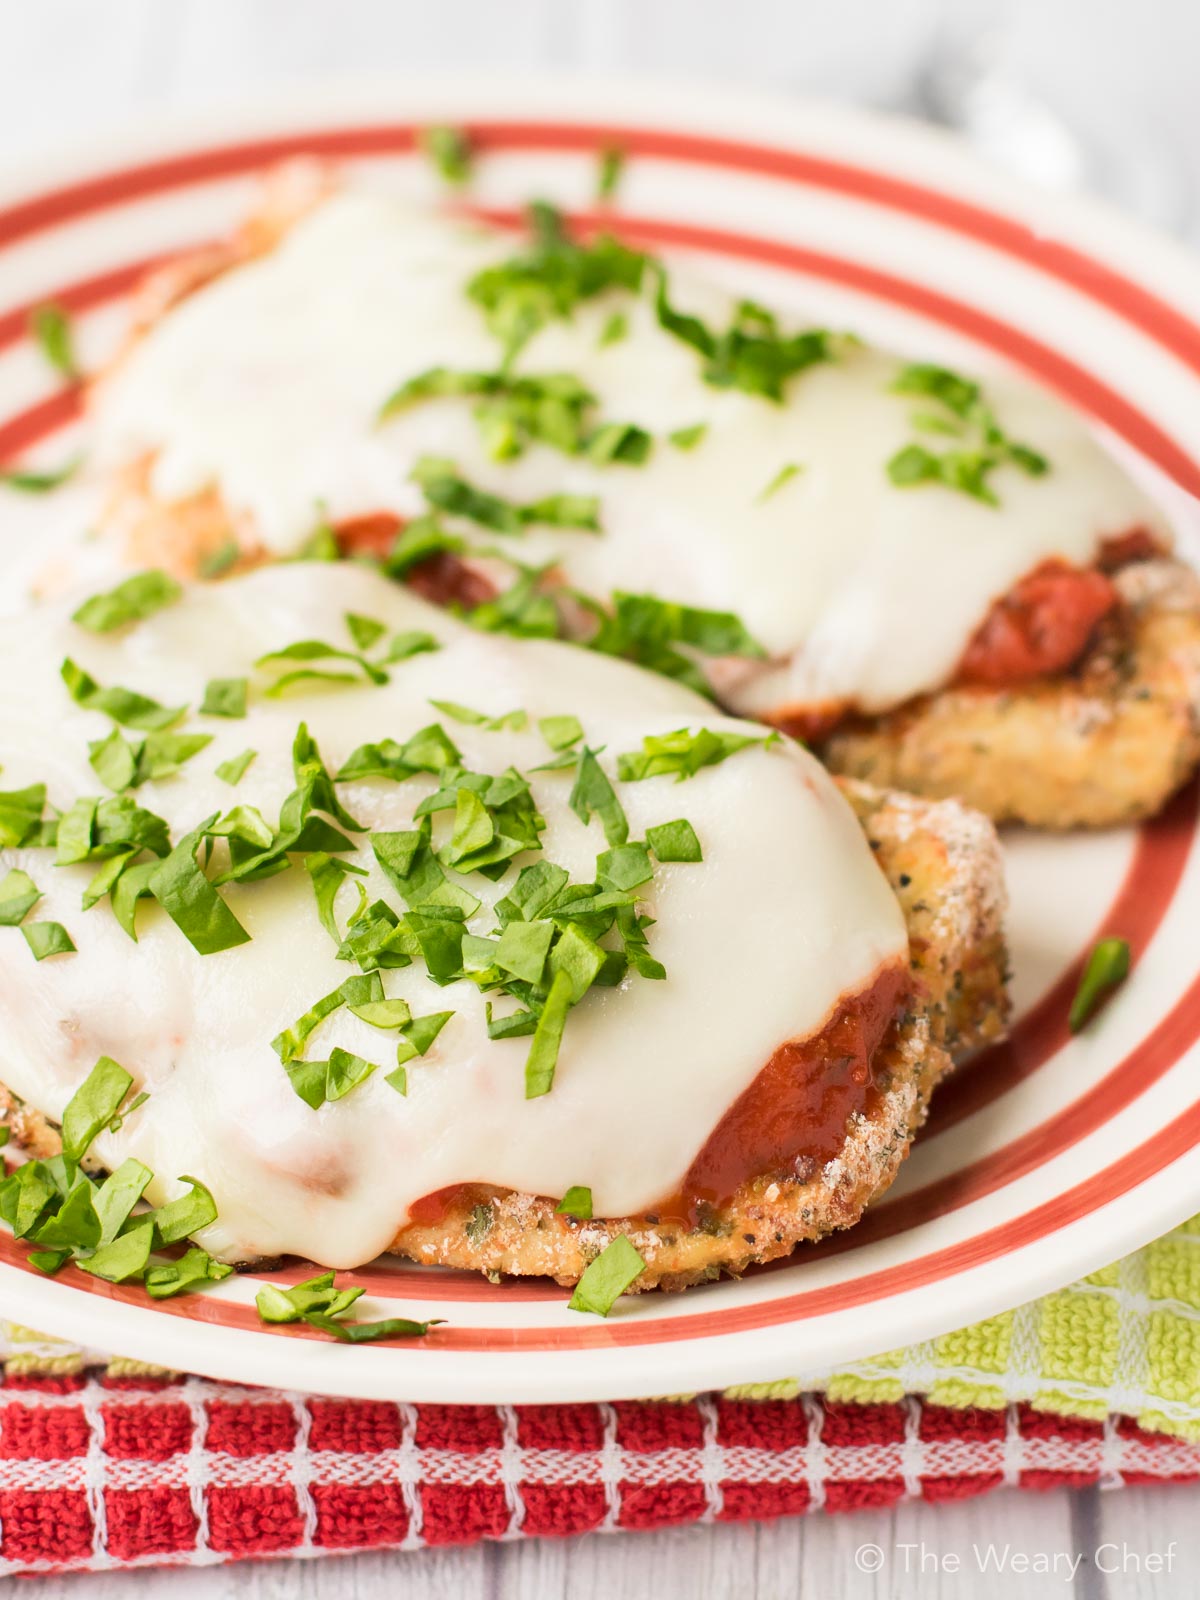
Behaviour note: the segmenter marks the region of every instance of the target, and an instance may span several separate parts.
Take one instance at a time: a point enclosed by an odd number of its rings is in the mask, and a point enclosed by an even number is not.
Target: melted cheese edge
[[[200,1238],[217,1255],[237,1260],[295,1252],[328,1266],[353,1267],[386,1247],[415,1199],[453,1183],[478,1181],[556,1197],[576,1183],[592,1187],[597,1216],[636,1214],[677,1187],[708,1134],[783,1041],[817,1031],[842,993],[859,989],[908,947],[902,915],[848,807],[818,763],[790,742],[772,751],[748,750],[680,785],[666,778],[618,786],[635,839],[652,824],[687,815],[703,841],[703,863],[658,865],[646,892],[653,946],[669,977],[592,991],[570,1016],[552,1092],[526,1101],[522,1073],[529,1040],[488,1041],[480,993],[466,982],[439,989],[416,966],[382,974],[387,994],[405,997],[415,1014],[456,1011],[425,1059],[410,1064],[407,1098],[384,1083],[396,1039],[340,1010],[311,1037],[306,1054],[320,1060],[337,1044],[383,1066],[341,1101],[313,1111],[295,1095],[268,1041],[357,969],[336,960],[303,869],[223,892],[253,941],[220,954],[200,957],[153,902],[143,902],[134,945],[103,904],[82,914],[79,896],[94,866],[55,868],[46,850],[0,851],[0,872],[21,865],[44,893],[32,917],[62,921],[79,953],[35,964],[16,928],[0,931],[0,1081],[55,1119],[102,1052],[121,1062],[151,1098],[94,1148],[108,1168],[132,1154],[155,1171],[154,1202],[183,1191],[177,1177],[190,1172],[212,1187],[220,1217]],[[168,820],[175,839],[210,813],[246,802],[273,820],[293,783],[290,750],[298,722],[306,720],[332,772],[360,742],[407,735],[438,717],[428,698],[452,699],[491,714],[526,709],[528,729],[493,733],[440,718],[472,767],[525,770],[548,758],[535,719],[571,711],[608,757],[681,725],[742,728],[679,686],[569,646],[481,636],[363,568],[291,564],[204,588],[118,638],[87,635],[54,606],[6,624],[0,639],[0,756],[6,789],[44,780],[57,807],[99,790],[86,750],[109,723],[70,701],[57,670],[68,653],[103,683],[135,688],[168,704],[198,704],[207,677],[252,674],[256,657],[305,637],[341,642],[346,610],[436,633],[445,647],[395,666],[388,686],[318,690],[252,703],[244,721],[192,716],[180,726],[212,732],[213,742],[177,776],[137,790],[139,801]],[[604,842],[598,821],[585,828],[569,809],[570,771],[534,775],[534,794],[545,816],[544,855],[587,882]],[[338,786],[350,813],[374,829],[405,829],[432,779],[369,780]],[[250,746],[260,753],[235,790],[214,776],[216,765]],[[468,880],[486,900],[471,929],[492,927],[486,907],[510,886],[512,871],[496,885]],[[369,894],[400,903],[366,849],[354,859],[370,869]],[[355,895],[338,901],[342,925]]]
[[[658,437],[647,465],[598,468],[538,445],[513,464],[486,458],[466,401],[420,403],[381,428],[374,422],[382,401],[402,381],[431,366],[493,370],[499,348],[462,288],[477,269],[514,251],[514,239],[367,193],[345,192],[327,200],[266,257],[231,271],[165,314],[101,388],[95,417],[103,458],[114,464],[156,451],[152,489],[167,502],[216,484],[229,511],[274,554],[293,553],[312,533],[322,505],[335,520],[384,509],[411,516],[425,507],[408,474],[420,454],[449,455],[473,482],[517,501],[562,491],[600,496],[604,536],[538,530],[519,542],[527,560],[556,560],[569,581],[601,596],[620,588],[737,613],[773,659],[721,673],[723,698],[743,714],[840,699],[877,712],[946,683],[990,604],[1047,557],[1090,565],[1102,539],[1140,525],[1170,538],[1161,514],[1074,414],[1047,394],[1003,375],[989,378],[985,392],[1005,430],[1047,455],[1053,470],[1037,480],[1010,466],[994,473],[999,510],[942,487],[901,490],[889,483],[885,462],[918,434],[909,419],[923,402],[889,392],[899,358],[862,345],[792,381],[785,405],[703,384],[697,353],[660,329],[648,301],[607,294],[539,333],[519,358],[520,371],[570,371],[598,395],[603,418],[637,422]],[[733,309],[728,295],[673,272],[673,302],[723,328]],[[674,449],[663,436],[702,421],[709,432],[693,451]],[[600,333],[616,307],[629,317],[629,337],[603,348]],[[776,493],[759,497],[786,464],[803,469]]]

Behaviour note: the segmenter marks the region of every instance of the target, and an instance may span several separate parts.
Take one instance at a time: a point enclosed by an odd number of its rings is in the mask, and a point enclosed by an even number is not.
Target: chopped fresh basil
[[[81,464],[81,457],[73,457],[60,468],[49,470],[21,469],[0,469],[0,484],[22,493],[39,494],[51,492],[71,479]]]
[[[423,1322],[402,1318],[389,1318],[371,1322],[342,1322],[322,1313],[309,1313],[304,1319],[309,1325],[329,1334],[341,1342],[356,1343],[395,1338],[412,1338],[425,1336],[431,1328],[445,1320],[435,1318]]]
[[[153,1176],[152,1170],[133,1158],[128,1158],[97,1187],[92,1197],[93,1206],[100,1223],[99,1243],[107,1244],[118,1235]],[[115,1117],[109,1117],[109,1125],[115,1121]]]
[[[48,363],[63,377],[72,381],[80,377],[75,355],[71,325],[66,312],[58,304],[48,303],[35,308],[30,317],[30,330]]]
[[[61,676],[75,702],[85,709],[104,713],[121,725],[141,730],[164,730],[179,720],[187,707],[166,708],[157,702],[134,691],[117,687],[103,688],[84,670],[68,657],[61,666]]]
[[[660,862],[698,862],[702,860],[702,852],[699,840],[691,824],[685,818],[675,821],[647,828],[646,833],[648,844]]]
[[[757,503],[761,504],[771,498],[803,470],[797,463],[787,463],[780,469],[757,496]]]
[[[592,1190],[584,1186],[571,1186],[555,1209],[557,1213],[583,1220],[591,1220],[593,1216]]]
[[[147,781],[158,781],[178,773],[182,766],[212,742],[212,736],[208,734],[180,734],[169,732],[154,732],[147,735],[137,753],[137,764],[134,781],[137,785]]]
[[[740,750],[757,746],[768,748],[781,743],[781,735],[773,732],[760,737],[723,732],[702,728],[693,732],[685,728],[669,734],[644,737],[642,751],[622,754],[618,757],[618,774],[622,781],[639,781],[661,775],[675,775],[679,781],[692,776],[703,768],[719,764]]]
[[[629,325],[627,316],[620,312],[613,312],[606,320],[601,330],[597,343],[600,348],[607,348],[626,339],[629,332]]]
[[[672,431],[667,436],[668,442],[680,450],[689,451],[695,448],[703,439],[707,433],[709,424],[701,422]]]
[[[80,1161],[98,1134],[109,1125],[117,1114],[132,1084],[132,1076],[109,1056],[101,1056],[87,1077],[75,1092],[64,1110],[61,1125],[63,1153],[72,1162]]]
[[[314,1003],[298,1020],[270,1042],[284,1065],[299,1056],[308,1038],[325,1018],[348,1003],[356,1009],[370,1005],[393,1004],[385,1001],[382,981],[376,973],[348,979],[335,990]]]
[[[229,1276],[234,1270],[232,1266],[216,1261],[201,1247],[192,1247],[176,1260],[151,1267],[145,1273],[144,1284],[147,1294],[154,1299],[163,1299],[191,1290],[206,1282],[219,1281]]]
[[[636,594],[617,590],[612,597],[616,624],[622,643],[633,642],[639,646],[659,649],[675,643],[685,644],[708,655],[718,656],[733,655],[765,660],[766,651],[751,635],[736,613],[691,607],[650,594]]]
[[[568,236],[559,211],[542,201],[530,206],[531,241],[525,250],[504,262],[484,268],[468,283],[468,295],[483,309],[489,329],[503,345],[505,367],[540,329],[555,319],[569,319],[579,304],[611,289],[636,293],[641,284],[647,258],[606,234],[582,245]]]
[[[428,127],[420,131],[418,138],[421,148],[445,183],[454,187],[464,187],[470,179],[472,168],[472,153],[468,137],[462,129],[441,125]]]
[[[29,842],[39,827],[46,802],[46,788],[44,784],[33,784],[21,790],[0,792],[0,847],[15,848]]]
[[[136,574],[109,591],[93,596],[82,604],[73,614],[72,620],[91,631],[101,633],[110,631],[125,624],[141,620],[179,599],[183,592],[181,586],[163,570],[153,569]]]
[[[204,579],[214,579],[221,576],[232,568],[238,562],[241,552],[239,546],[234,538],[230,537],[201,558],[198,565],[199,576]]]
[[[597,180],[597,198],[603,202],[613,199],[623,171],[626,158],[624,152],[618,148],[609,148],[601,151]]]
[[[1099,941],[1092,951],[1078,985],[1070,1010],[1068,1022],[1071,1033],[1080,1032],[1107,993],[1125,981],[1130,969],[1130,946],[1126,940],[1112,937]]]
[[[569,1309],[607,1316],[618,1298],[629,1289],[645,1267],[645,1261],[625,1234],[618,1234],[587,1267],[577,1283],[568,1305]]]
[[[90,1256],[77,1258],[76,1263],[82,1270],[111,1282],[117,1283],[141,1276],[147,1267],[154,1239],[154,1225],[150,1217],[137,1222],[106,1244],[101,1246]]]
[[[828,330],[814,329],[783,336],[773,315],[753,302],[741,301],[727,330],[716,333],[695,316],[680,312],[670,304],[666,273],[660,266],[655,304],[658,321],[663,330],[694,348],[704,359],[702,379],[717,388],[736,388],[775,402],[782,402],[789,381],[812,366],[836,359],[838,342]]]
[[[341,1099],[377,1071],[377,1064],[340,1048],[335,1048],[325,1061],[287,1061],[284,1067],[295,1092],[315,1110],[325,1103]]]
[[[599,817],[609,845],[623,844],[628,837],[628,821],[610,781],[599,764],[594,751],[585,746],[579,752],[575,782],[569,797],[569,804],[576,815],[586,825],[594,814]]]
[[[191,1186],[189,1193],[163,1205],[151,1214],[154,1227],[154,1242],[157,1247],[177,1242],[211,1224],[217,1218],[217,1209],[210,1191],[198,1179],[185,1175],[179,1180]]]
[[[453,461],[439,457],[423,456],[417,463],[410,477],[420,486],[428,502],[442,512],[463,517],[501,534],[520,535],[529,527],[537,524],[599,531],[598,502],[595,497],[561,494],[550,496],[525,504],[517,504],[474,487],[458,474]]]
[[[236,678],[218,678],[210,680],[206,686],[203,699],[199,709],[204,714],[233,719],[245,718],[247,709],[248,681],[244,677]]]
[[[944,413],[917,412],[912,419],[913,425],[926,431],[956,434],[963,443],[940,453],[915,442],[901,448],[888,460],[886,470],[893,485],[904,488],[937,484],[966,494],[994,508],[1000,502],[989,480],[993,471],[1008,463],[1037,478],[1049,471],[1049,462],[1038,451],[1007,436],[986,403],[979,384],[945,368],[929,364],[912,364],[903,368],[891,386],[893,393],[918,396],[944,406]]]
[[[583,728],[578,718],[572,715],[565,714],[545,717],[538,720],[538,728],[546,742],[552,750],[559,752],[567,750],[583,738]]]
[[[444,1026],[455,1015],[450,1010],[412,1019],[401,1026],[401,1037],[397,1045],[397,1066],[385,1076],[385,1081],[401,1095],[407,1095],[407,1075],[406,1064],[412,1060],[425,1055]]]
[[[518,709],[496,716],[491,716],[455,702],[435,699],[431,699],[429,703],[460,724],[478,726],[488,731],[499,731],[507,729],[520,730],[526,725],[528,719],[526,711]]]
[[[525,1098],[539,1097],[549,1092],[553,1084],[561,1041],[572,994],[572,980],[564,970],[555,974],[534,1031],[525,1069]]]
[[[247,749],[238,755],[218,764],[215,770],[217,776],[229,785],[234,786],[238,783],[256,757],[257,753],[254,749]]]
[[[386,633],[386,625],[375,619],[351,612],[346,612],[345,619],[347,629],[360,652],[369,649]]]
[[[117,728],[113,728],[103,740],[89,742],[89,762],[100,781],[117,794],[133,785],[137,770],[138,758],[137,748],[129,743]]]
[[[0,483],[9,488],[23,493],[38,494],[51,492],[71,479],[81,463],[81,458],[76,457],[71,459],[60,468],[51,470],[17,469],[0,469]]]
[[[21,931],[35,959],[39,962],[49,957],[76,952],[76,946],[65,928],[56,921],[21,924]]]
[[[247,942],[250,936],[224,902],[198,865],[196,855],[200,842],[216,817],[216,813],[183,838],[163,861],[156,864],[148,880],[148,889],[196,950],[202,955],[217,953]]]
[[[0,882],[0,926],[17,926],[42,896],[30,876],[20,869],[10,869]]]

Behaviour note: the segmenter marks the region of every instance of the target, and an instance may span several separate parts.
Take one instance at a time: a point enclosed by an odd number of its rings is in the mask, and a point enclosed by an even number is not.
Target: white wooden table
[[[959,28],[965,11],[1004,32],[998,45],[1024,79],[1090,128],[1125,121],[1152,139],[1173,169],[1169,194],[1147,194],[1144,208],[1200,241],[1200,150],[1195,113],[1194,64],[1200,54],[1200,8],[1190,0],[917,0],[739,0],[419,0],[2,0],[5,66],[0,103],[0,159],[14,162],[158,108],[196,108],[326,76],[484,65],[501,72],[542,66],[714,77],[904,106],[950,14]],[[795,1596],[925,1597],[1075,1596],[1085,1600],[1148,1600],[1200,1592],[1200,1492],[1187,1487],[1035,1495],[1009,1491],[948,1507],[908,1504],[887,1512],[641,1534],[242,1566],[27,1581],[22,1600],[74,1595],[91,1600],[270,1600],[287,1595],[322,1600],[608,1600],[715,1595],[774,1600]]]

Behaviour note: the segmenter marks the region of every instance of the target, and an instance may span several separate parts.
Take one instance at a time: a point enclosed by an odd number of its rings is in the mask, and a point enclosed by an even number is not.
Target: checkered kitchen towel
[[[179,1378],[116,1359],[97,1364],[87,1353],[0,1322],[0,1573],[224,1561],[664,1526],[886,1505],[907,1497],[958,1499],[996,1488],[1200,1480],[1200,1218],[1117,1265],[1014,1312],[937,1340],[822,1376],[683,1400],[547,1406],[432,1406],[335,1400]]]

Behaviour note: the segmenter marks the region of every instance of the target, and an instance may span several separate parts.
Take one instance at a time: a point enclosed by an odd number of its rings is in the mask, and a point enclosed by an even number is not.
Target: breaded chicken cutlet
[[[643,1285],[680,1286],[848,1225],[891,1180],[951,1058],[1001,1033],[1005,1016],[1002,871],[992,825],[964,807],[835,784],[802,748],[727,717],[670,681],[559,643],[502,639],[470,629],[364,568],[336,562],[321,577],[295,562],[157,599],[152,613],[99,632],[84,625],[110,604],[60,605],[12,622],[0,644],[0,743],[10,790],[0,797],[0,875],[14,910],[0,980],[0,1070],[13,1131],[37,1154],[97,1067],[147,1098],[112,1124],[101,1114],[89,1159],[110,1172],[132,1160],[154,1205],[178,1200],[192,1172],[212,1197],[194,1231],[200,1244],[225,1263],[304,1255],[326,1266],[355,1266],[387,1249],[485,1270],[578,1276],[604,1228],[644,1243]],[[185,705],[204,683],[236,687],[238,706],[189,725]],[[173,727],[140,746],[103,727],[114,715]],[[582,1185],[597,1223],[554,1209]],[[325,642],[353,624],[358,653]],[[113,795],[87,798],[101,772]]]
[[[126,352],[94,387],[93,410],[112,487],[107,523],[131,561],[191,576],[232,573],[315,546],[377,561],[426,596],[491,626],[579,639],[707,688],[726,708],[807,738],[834,770],[933,796],[958,794],[997,820],[1053,827],[1102,826],[1152,815],[1195,767],[1200,751],[1200,595],[1187,567],[1170,559],[1171,532],[1162,513],[1074,415],[1044,393],[1000,375],[985,384],[934,364],[906,362],[822,328],[787,334],[763,307],[738,307],[704,283],[606,239],[574,241],[545,207],[532,245],[425,209],[339,187],[332,173],[295,168],[269,189],[263,211],[226,243],[161,269],[145,287]],[[520,308],[530,321],[501,366],[496,330]],[[278,403],[241,418],[245,395],[267,383]]]

